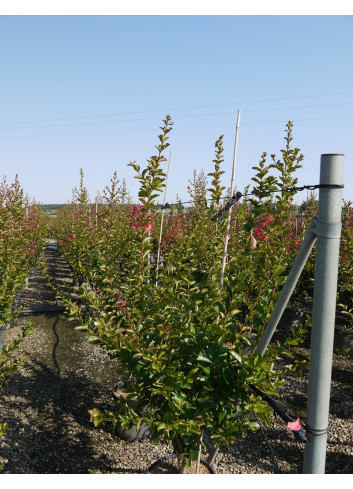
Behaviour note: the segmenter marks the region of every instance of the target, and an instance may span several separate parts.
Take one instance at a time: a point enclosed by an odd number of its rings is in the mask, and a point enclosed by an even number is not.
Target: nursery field
[[[82,333],[74,329],[61,312],[52,311],[45,313],[27,313],[14,321],[8,333],[9,340],[15,337],[28,320],[35,324],[35,332],[22,344],[20,352],[27,356],[24,367],[9,378],[0,395],[0,409],[2,420],[8,423],[5,436],[0,441],[0,461],[4,466],[3,474],[82,474],[86,473],[117,474],[143,474],[150,464],[160,457],[169,455],[173,449],[170,444],[160,443],[155,445],[149,438],[131,443],[111,434],[111,426],[95,428],[89,420],[88,409],[113,407],[114,403],[111,393],[115,385],[124,376],[98,345],[89,344]],[[221,449],[214,463],[216,474],[294,474],[302,472],[304,446],[298,443],[279,416],[270,415],[270,425],[262,425],[260,430],[250,432],[247,437]],[[333,364],[333,375],[326,470],[330,474],[353,474],[352,411],[353,396],[352,383],[352,361],[335,353]],[[30,288],[21,293],[21,305],[27,310],[39,308],[38,298],[47,310],[62,307],[41,276],[40,270],[36,269],[29,279]],[[307,374],[300,378],[289,374],[279,394],[278,402],[305,419]],[[46,250],[44,254],[53,278],[67,284],[72,282],[72,272],[56,250]],[[307,338],[303,345],[295,349],[295,354],[300,358],[309,356],[309,343]],[[210,448],[210,443],[206,439],[206,446]]]
[[[6,473],[144,473],[159,457],[175,454],[170,464],[159,465],[155,471],[237,473],[302,473],[306,432],[316,432],[306,424],[309,368],[313,350],[311,341],[317,248],[312,248],[273,337],[263,346],[280,295],[297,257],[307,245],[306,235],[312,235],[321,208],[314,190],[320,188],[320,196],[335,192],[342,225],[340,235],[328,236],[337,246],[337,264],[330,265],[333,295],[336,300],[335,335],[325,473],[353,473],[352,411],[353,255],[353,204],[340,199],[341,185],[306,186],[310,191],[300,205],[293,206],[294,198],[304,187],[297,187],[296,173],[305,159],[298,148],[292,148],[292,122],[287,124],[281,156],[262,154],[249,187],[240,192],[222,185],[223,165],[223,135],[215,142],[215,156],[208,174],[194,172],[188,188],[189,202],[166,203],[168,176],[166,152],[173,123],[169,116],[165,117],[154,155],[143,169],[135,162],[129,163],[140,185],[137,204],[116,172],[97,200],[92,204],[81,169],[79,186],[74,188],[72,202],[55,210],[55,218],[24,198],[18,181],[12,184],[2,181],[0,213],[0,310],[4,347],[0,352],[1,416],[0,461]],[[324,431],[312,436],[327,436]]]

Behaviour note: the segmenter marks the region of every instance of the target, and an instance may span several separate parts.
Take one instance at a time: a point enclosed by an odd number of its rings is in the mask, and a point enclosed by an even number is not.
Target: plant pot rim
[[[171,459],[173,460],[177,457],[176,454],[171,454],[173,455],[165,456],[160,458],[150,465],[146,471],[146,474],[151,474],[151,470],[152,470],[156,467],[162,463]],[[200,463],[205,466],[208,470],[210,474],[216,474],[216,472],[212,466],[206,461],[202,459],[200,459]],[[193,474],[188,474],[191,475]]]

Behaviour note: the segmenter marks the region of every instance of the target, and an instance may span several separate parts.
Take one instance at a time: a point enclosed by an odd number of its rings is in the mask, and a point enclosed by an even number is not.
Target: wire
[[[160,117],[151,117],[149,118],[144,118],[126,119],[106,121],[82,122],[71,123],[65,124],[59,124],[30,126],[14,127],[0,127],[0,130],[4,131],[7,130],[20,130],[24,129],[45,128],[57,127],[78,126],[82,125],[105,124],[121,123],[132,122],[136,122],[154,120],[160,120]],[[348,105],[353,105],[353,102],[346,102],[348,103],[332,104],[325,104],[309,106],[291,107],[287,107],[264,109],[256,109],[248,111],[242,111],[246,113],[260,112],[267,111],[265,112],[273,111],[297,109],[304,109],[326,107]],[[209,116],[230,115],[234,115],[234,111],[229,111],[225,112],[211,113],[206,113],[183,115],[177,115],[172,119]]]
[[[254,416],[259,425],[260,429],[261,432],[270,450],[272,461],[273,470],[272,471],[273,474],[280,473],[275,454],[271,444],[260,422],[260,421],[255,413],[253,413]]]
[[[326,94],[309,95],[269,99],[262,99],[249,101],[231,102],[219,104],[198,105],[163,109],[154,109],[139,111],[134,111],[115,113],[80,116],[60,118],[42,119],[22,121],[1,123],[0,125],[11,125],[27,123],[50,122],[64,120],[69,120],[86,118],[107,117],[121,115],[140,114],[144,113],[169,111],[178,110],[183,110],[197,108],[219,107],[223,106],[238,105],[278,101],[291,100],[310,98],[316,98],[340,95],[348,95],[353,93],[353,92],[338,92]]]
[[[328,189],[335,189],[344,188],[344,185],[328,184],[318,184],[314,185],[306,185],[294,187],[288,187],[281,189],[264,192],[254,191],[249,193],[243,194],[239,191],[231,197],[227,196],[219,198],[222,200],[228,199],[228,202],[223,209],[222,209],[217,213],[210,219],[214,220],[218,219],[220,216],[224,217],[226,211],[227,211],[240,200],[241,197],[254,196],[261,197],[266,197],[272,194],[281,192],[285,193],[291,193],[305,190]],[[193,201],[184,201],[170,204],[168,203],[159,207],[162,209],[166,209],[172,207],[170,206],[189,204]],[[214,201],[218,199],[210,198],[208,199],[203,199],[205,202],[210,201]]]
[[[265,109],[267,108],[261,109],[246,110],[242,112],[249,113],[255,112],[270,111],[285,110],[298,109],[317,108],[326,107],[337,106],[348,105],[352,105],[353,103],[353,102],[345,102],[345,103],[325,104],[314,105],[308,106],[303,106],[285,107],[275,108]]]
[[[28,138],[47,137],[68,136],[89,135],[110,134],[127,133],[148,132],[155,131],[155,128],[151,128],[147,129],[138,129],[124,130],[102,131],[79,132],[73,133],[58,133],[48,134],[30,135],[8,136],[0,136],[0,139],[17,139]],[[210,128],[220,127],[222,128],[232,126],[234,127],[234,123],[230,123],[224,124],[219,123],[219,124],[189,126],[174,127],[172,131],[183,129]],[[314,118],[294,119],[290,120],[293,122],[297,122],[314,121],[323,120],[346,119],[353,118],[353,114],[348,116],[344,116],[324,117]],[[248,122],[243,123],[243,125],[269,124],[280,123],[288,123],[288,120],[277,120],[275,121],[270,121]]]

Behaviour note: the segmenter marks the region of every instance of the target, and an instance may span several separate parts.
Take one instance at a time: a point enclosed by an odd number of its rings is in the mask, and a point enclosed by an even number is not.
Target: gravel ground
[[[109,427],[97,428],[89,421],[88,410],[95,407],[102,408],[112,405],[112,389],[121,379],[117,366],[99,347],[88,343],[85,334],[75,330],[60,310],[53,310],[61,306],[36,269],[29,281],[29,288],[21,294],[20,302],[27,310],[40,309],[45,312],[38,314],[29,313],[16,319],[7,332],[6,342],[15,337],[25,323],[31,321],[35,327],[35,332],[25,340],[20,350],[28,358],[22,369],[9,377],[0,393],[0,421],[9,423],[4,435],[0,440],[0,462],[4,465],[3,474],[143,474],[152,463],[161,457],[172,454],[171,446],[167,444],[154,445],[149,439],[132,442],[126,442],[111,434]],[[217,474],[302,474],[304,446],[296,441],[280,418],[273,416],[271,426],[263,426],[256,432],[252,432],[245,438],[220,451],[213,465]],[[326,474],[353,474],[353,383],[352,360],[334,354],[330,410],[330,428],[327,447]],[[277,402],[305,420],[307,374],[302,378],[288,377]],[[73,280],[69,268],[56,249],[47,249],[44,254],[51,274],[58,280],[63,288]],[[309,356],[308,344],[296,349],[297,354],[305,357]]]

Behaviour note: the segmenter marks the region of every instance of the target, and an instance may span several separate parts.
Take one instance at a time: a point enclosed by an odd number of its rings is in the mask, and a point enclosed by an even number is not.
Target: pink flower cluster
[[[69,233],[67,237],[67,242],[69,242],[69,243],[77,239],[77,235],[73,234],[74,233]]]
[[[118,301],[117,300],[116,304],[120,310],[123,314],[127,314],[128,312],[127,306],[130,304],[126,298],[125,299],[122,293],[120,291]]]
[[[294,233],[289,233],[286,237],[287,241],[291,243],[287,246],[287,250],[293,249],[297,248],[301,246],[301,241],[297,240],[294,240]],[[291,241],[293,242],[290,242]]]
[[[166,220],[166,228],[168,232],[166,234],[163,238],[161,244],[161,251],[164,252],[173,244],[177,244],[181,240],[187,229],[187,219],[183,216],[177,216],[179,215],[171,217]]]
[[[254,228],[253,234],[256,241],[268,241],[269,237],[268,238],[268,234],[265,233],[265,228],[272,223],[272,219],[270,216],[266,216],[266,218]]]
[[[152,221],[147,222],[143,227],[140,221],[143,217],[142,212],[145,206],[141,205],[136,205],[132,213],[130,210],[130,227],[136,231],[134,232],[138,232],[139,229],[143,228],[151,231],[155,228]],[[152,215],[148,215],[146,216],[148,219],[152,219],[153,217]]]
[[[37,244],[36,240],[32,240],[29,244],[28,246],[28,250],[30,255],[35,256],[38,252],[38,242]]]

